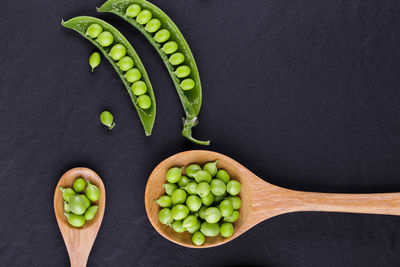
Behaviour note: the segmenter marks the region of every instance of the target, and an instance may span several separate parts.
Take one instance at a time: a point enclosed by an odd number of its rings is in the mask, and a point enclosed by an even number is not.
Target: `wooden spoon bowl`
[[[233,240],[260,222],[275,216],[286,213],[300,211],[317,211],[362,213],[400,215],[400,193],[358,194],[339,194],[304,192],[286,189],[268,183],[258,177],[236,161],[222,154],[210,151],[200,150],[193,150],[176,154],[162,161],[153,171],[148,180],[145,191],[145,206],[148,218],[155,229],[164,237],[171,241],[183,246],[195,248],[203,248],[217,246]],[[193,245],[190,232],[177,233],[170,227],[161,223],[158,218],[159,206],[154,201],[166,192],[162,187],[166,181],[165,174],[169,168],[177,166],[186,166],[192,163],[202,164],[218,160],[217,167],[227,170],[233,180],[238,180],[242,185],[242,190],[239,196],[242,200],[239,219],[234,223],[235,231],[234,235],[228,238],[224,238],[219,235],[215,237],[206,237],[206,242],[201,246]]]
[[[78,167],[80,168],[75,168],[68,171],[61,177],[56,187],[54,195],[54,209],[57,221],[70,257],[71,267],[79,267],[86,266],[87,261],[92,247],[103,219],[106,200],[106,194],[104,185],[98,174],[88,168]],[[99,187],[100,193],[99,200],[93,203],[98,206],[98,211],[93,219],[85,222],[84,226],[80,228],[76,228],[70,225],[64,214],[64,202],[62,193],[59,189],[60,185],[64,188],[72,188],[74,182],[77,177],[81,177]]]

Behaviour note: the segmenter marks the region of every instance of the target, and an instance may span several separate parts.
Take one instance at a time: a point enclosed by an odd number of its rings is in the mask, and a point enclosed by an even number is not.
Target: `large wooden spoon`
[[[300,211],[316,211],[361,213],[395,215],[400,215],[400,193],[356,194],[341,194],[325,193],[303,192],[286,189],[268,183],[258,177],[236,161],[222,154],[214,152],[201,150],[194,150],[176,154],[164,160],[152,171],[147,183],[145,193],[145,206],[148,217],[154,228],[163,236],[169,240],[183,246],[201,248],[217,246],[233,240],[260,222],[275,216],[286,213]],[[242,202],[239,219],[235,223],[235,233],[231,238],[215,237],[206,237],[206,242],[201,246],[192,245],[191,236],[188,232],[176,233],[170,227],[159,222],[158,215],[160,207],[153,201],[165,193],[162,184],[166,183],[165,175],[168,169],[175,166],[186,166],[192,163],[203,163],[218,160],[218,168],[226,169],[233,179],[239,180],[243,187],[240,195]]]
[[[103,219],[105,207],[106,199],[105,187],[100,177],[93,171],[87,168],[79,168],[75,168],[68,171],[61,177],[56,187],[54,195],[54,208],[57,222],[63,237],[70,259],[71,267],[85,267],[92,247]],[[62,193],[59,189],[60,185],[65,188],[72,187],[74,180],[79,177],[83,177],[85,180],[89,180],[93,184],[99,187],[100,191],[100,199],[94,204],[98,205],[98,210],[95,216],[92,220],[86,222],[82,228],[75,228],[70,225],[64,215],[64,202]]]

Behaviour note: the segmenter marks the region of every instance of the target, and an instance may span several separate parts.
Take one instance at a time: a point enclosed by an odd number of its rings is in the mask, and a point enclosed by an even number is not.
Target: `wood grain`
[[[106,197],[105,187],[100,177],[93,171],[87,168],[79,167],[81,168],[75,168],[68,171],[61,177],[56,187],[54,195],[54,208],[57,222],[67,248],[70,260],[71,267],[82,267],[86,266],[91,249],[95,240],[103,218],[105,209]],[[100,188],[100,199],[94,203],[98,205],[98,210],[95,216],[92,220],[86,222],[82,228],[75,228],[70,225],[64,215],[64,212],[62,192],[58,188],[61,186],[65,188],[68,187],[72,187],[74,180],[79,177],[82,177]]]
[[[261,179],[239,163],[224,155],[216,152],[201,150],[193,150],[176,154],[162,161],[152,172],[147,183],[145,193],[145,205],[148,218],[155,229],[163,236],[169,240],[183,246],[197,248],[211,247],[223,244],[236,238],[257,224],[272,217],[285,213],[301,211],[317,211],[362,213],[396,215],[400,215],[400,193],[358,194],[340,194],[305,192],[290,190],[270,184]],[[226,169],[233,179],[239,180],[242,185],[242,190],[239,195],[242,200],[239,219],[235,223],[235,233],[231,238],[215,237],[207,237],[204,245],[198,246],[192,245],[191,236],[188,232],[176,233],[169,227],[160,223],[158,219],[158,214],[160,207],[153,201],[165,193],[162,185],[166,182],[165,175],[168,169],[175,166],[186,166],[192,163],[202,164],[218,159],[218,168]]]

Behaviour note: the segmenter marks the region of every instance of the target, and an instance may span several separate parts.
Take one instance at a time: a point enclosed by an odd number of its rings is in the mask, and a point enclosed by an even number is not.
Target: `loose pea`
[[[100,115],[100,119],[101,123],[109,128],[109,130],[114,129],[112,128],[116,125],[115,124],[113,121],[113,115],[108,111],[103,111]]]
[[[219,203],[226,198],[227,194],[228,193],[225,193],[221,196],[215,196],[214,201],[215,204],[218,204]]]
[[[165,43],[163,47],[162,46],[162,51],[163,49],[164,53],[169,54],[175,53],[178,49],[178,45],[177,43],[173,41],[168,41],[170,42]]]
[[[166,184],[163,185],[163,186],[165,190],[167,195],[171,196],[174,191],[178,189],[178,186],[176,184],[168,183]]]
[[[218,179],[213,179],[210,184],[212,194],[214,194],[216,196],[223,196],[226,191],[226,186],[224,182]]]
[[[182,176],[178,183],[178,186],[181,188],[183,188],[187,186],[191,181],[190,179],[185,176]]]
[[[82,198],[84,200],[86,209],[88,209],[89,208],[91,204],[89,199],[88,199],[86,195],[80,194],[80,195]]]
[[[63,195],[63,199],[67,202],[69,202],[72,195],[76,195],[76,193],[73,189],[69,188],[64,188],[61,186],[60,185],[59,189],[62,193]]]
[[[74,181],[73,185],[73,189],[78,193],[82,192],[85,188],[86,184],[84,179],[82,178],[78,178]]]
[[[202,204],[202,200],[197,196],[195,195],[191,195],[187,198],[186,202],[186,206],[190,209],[188,210],[195,212],[199,210]]]
[[[168,208],[172,207],[172,201],[170,196],[162,195],[164,196],[162,196],[157,200],[154,201],[159,205],[164,208]]]
[[[182,169],[177,167],[173,167],[169,169],[166,174],[166,180],[170,183],[178,183],[182,176]]]
[[[213,237],[218,235],[220,231],[220,227],[219,227],[218,223],[213,223],[203,222],[201,226],[200,231],[206,236]]]
[[[112,44],[114,40],[114,39],[113,35],[108,31],[102,31],[97,38],[98,43],[102,46],[105,47],[106,47]]]
[[[72,212],[71,211],[69,207],[69,205],[65,200],[64,202],[64,211],[68,212]]]
[[[89,58],[89,64],[91,67],[91,71],[93,72],[96,67],[99,66],[100,62],[101,62],[101,58],[99,53],[98,52],[94,52],[94,54],[93,52]]]
[[[196,172],[193,176],[195,179],[197,183],[204,182],[210,183],[212,179],[211,175],[206,171],[202,170],[200,170]]]
[[[222,180],[226,185],[230,180],[230,176],[227,172],[226,170],[220,169],[222,170],[218,170],[216,177],[216,178]]]
[[[183,222],[180,220],[175,220],[171,225],[174,231],[178,233],[182,233],[186,230],[185,229],[183,226]]]
[[[84,215],[86,220],[87,221],[92,220],[95,216],[98,210],[98,206],[96,205],[92,205],[94,206],[89,207],[86,211]]]
[[[185,188],[185,189],[187,192],[188,193],[192,195],[197,194],[197,188],[198,184],[194,182],[190,182]]]
[[[170,38],[170,32],[166,29],[162,29],[160,30],[155,34],[154,38],[158,43],[162,43],[166,41]]]
[[[132,58],[128,56],[125,56],[121,58],[118,63],[119,68],[123,71],[127,71],[133,67],[134,65],[133,59]]]
[[[193,244],[194,244],[199,246],[204,244],[205,240],[205,236],[199,231],[198,231],[193,234],[192,239]]]
[[[195,87],[195,83],[193,79],[187,78],[188,79],[184,79],[180,84],[181,88],[186,91],[186,90],[190,90],[194,88]]]
[[[240,214],[239,213],[236,209],[235,211],[233,211],[231,215],[226,217],[225,216],[223,221],[225,222],[234,223],[238,219]]]
[[[131,5],[127,8],[125,14],[127,15],[125,16],[132,17],[136,17],[139,13],[141,11],[141,7],[137,4],[133,4]]]
[[[72,197],[71,195],[70,201],[67,206],[68,206],[66,209],[72,212],[77,215],[81,215],[84,214],[88,206],[87,205],[87,198],[83,195],[73,195]],[[90,206],[90,201],[89,204]]]
[[[201,197],[201,199],[202,203],[207,206],[211,206],[209,205],[213,204],[214,200],[214,195],[210,193],[206,195],[207,196]]]
[[[202,206],[199,211],[198,214],[201,219],[205,220],[205,210],[209,207],[205,206]]]
[[[210,207],[205,210],[205,220],[209,223],[216,223],[220,220],[221,216],[221,213],[219,209],[215,207]]]
[[[179,52],[172,54],[169,59],[169,62],[173,65],[178,65],[184,62],[185,58],[183,54]]]
[[[228,182],[227,187],[227,191],[229,194],[234,196],[240,193],[241,189],[241,185],[238,181],[234,180],[230,180],[232,181]]]
[[[210,194],[210,185],[206,182],[202,182],[198,184],[197,189],[197,194],[201,197],[208,196],[206,195]]]
[[[240,209],[242,201],[241,200],[238,196],[229,196],[227,199],[231,200],[232,202],[233,209],[237,210]]]
[[[86,35],[90,36],[92,38],[97,38],[103,30],[103,29],[99,24],[93,23],[95,24],[92,24],[87,28]]]
[[[124,46],[120,44],[115,44],[111,49],[109,54],[113,59],[117,61],[119,60],[126,55],[126,50],[125,46]]]
[[[234,232],[234,228],[232,224],[230,223],[223,223],[220,228],[221,237],[222,236],[226,238],[232,236]]]
[[[85,192],[88,199],[92,201],[96,201],[98,200],[100,195],[100,191],[98,187],[90,182],[91,181],[87,180],[87,184],[88,184]]]
[[[232,201],[228,199],[224,199],[219,205],[219,208],[220,212],[223,217],[227,217],[231,215],[233,212],[233,208]]]
[[[145,29],[145,30],[151,33],[153,33],[157,31],[161,27],[161,23],[160,20],[156,19],[152,19],[146,24]]]
[[[132,83],[137,81],[141,79],[141,73],[137,68],[133,68],[129,70],[128,70],[125,75],[125,79],[126,78],[128,82]]]
[[[85,216],[81,215],[78,215],[73,213],[69,213],[65,212],[64,215],[67,217],[69,224],[73,226],[78,228],[83,226],[85,223]]]
[[[168,208],[165,208],[161,209],[158,215],[159,219],[160,222],[168,225],[172,223],[173,221],[171,210]]]
[[[138,102],[139,107],[143,109],[148,109],[151,105],[151,100],[149,96],[145,95],[140,95],[142,96],[139,96],[137,100]]]
[[[203,170],[204,170],[210,173],[212,177],[216,176],[218,169],[217,170],[217,165],[218,161],[217,160],[213,162],[209,162],[204,165]],[[182,65],[181,67],[183,67]]]
[[[192,215],[190,215],[186,217],[183,221],[182,226],[187,229],[192,227],[196,226],[197,222],[197,220],[196,216]]]
[[[179,66],[175,71],[175,75],[176,74],[178,78],[182,78],[186,77],[190,75],[191,71],[190,67],[189,67],[186,65],[181,65],[183,66]]]
[[[199,220],[197,220],[196,225],[190,228],[187,228],[187,230],[189,233],[193,233],[199,230],[201,226],[201,221]]]
[[[152,17],[152,13],[148,10],[142,10],[137,16],[136,20],[139,24],[143,25],[150,21]]]
[[[173,205],[180,204],[186,203],[185,202],[187,196],[186,192],[182,189],[176,189],[172,194],[171,198]]]
[[[185,206],[181,204],[177,204],[179,205],[174,206],[171,211],[172,218],[175,220],[183,220],[189,213],[189,209]]]
[[[145,82],[141,81],[137,81],[132,84],[132,91],[135,95],[139,96],[145,94],[147,91],[147,86]]]
[[[193,178],[194,178],[194,174],[198,171],[202,169],[201,168],[198,164],[191,164],[185,168],[185,173],[188,177]]]

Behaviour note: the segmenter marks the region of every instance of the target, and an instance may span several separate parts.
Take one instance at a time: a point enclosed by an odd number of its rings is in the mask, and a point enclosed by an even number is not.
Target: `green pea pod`
[[[146,0],[109,0],[96,10],[102,12],[109,12],[118,15],[140,31],[145,36],[158,52],[166,66],[174,83],[184,109],[186,117],[184,120],[182,135],[193,142],[202,145],[209,145],[210,141],[201,141],[192,137],[192,128],[198,124],[198,117],[202,102],[202,89],[197,66],[191,51],[185,39],[180,31],[173,21],[160,9]],[[155,34],[144,25],[137,22],[134,17],[127,16],[126,11],[131,4],[136,4],[140,6],[142,10],[147,10],[151,12],[153,19],[158,19],[161,23],[160,32],[164,33],[165,29],[169,31],[170,35],[167,39],[177,43],[178,47],[174,55],[182,53],[185,59],[177,64],[171,64],[169,54],[162,50],[165,40],[156,40],[158,36],[156,32]],[[178,64],[185,69],[183,76],[174,72],[179,68]],[[190,74],[187,74],[187,65],[190,69]]]
[[[145,68],[136,52],[124,36],[116,29],[105,21],[93,17],[85,16],[78,16],[80,17],[75,17],[67,21],[62,21],[62,25],[68,28],[75,30],[97,47],[109,61],[116,71],[124,84],[137,111],[147,136],[151,135],[152,130],[156,114],[156,104],[153,90]],[[112,46],[116,44],[122,44],[126,49],[126,55],[132,58],[135,66],[141,73],[142,79],[146,84],[148,89],[146,94],[151,100],[151,106],[145,109],[141,108],[138,103],[138,97],[132,92],[131,83],[127,81],[123,72],[118,65],[109,54]],[[93,24],[98,24],[106,31],[110,32],[114,38],[112,45],[105,47],[101,46],[97,41],[86,34],[87,28]]]

